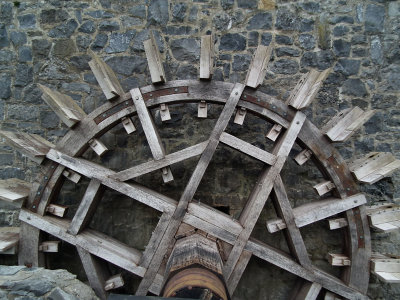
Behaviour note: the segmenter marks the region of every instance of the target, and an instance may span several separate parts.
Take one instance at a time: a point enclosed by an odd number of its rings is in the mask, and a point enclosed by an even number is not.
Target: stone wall
[[[160,47],[168,80],[197,78],[201,35],[212,33],[215,37],[216,61],[214,79],[233,82],[243,82],[256,45],[274,43],[274,52],[261,90],[284,101],[303,73],[311,69],[333,69],[314,102],[306,111],[309,118],[319,127],[340,110],[357,105],[364,109],[377,109],[376,114],[349,142],[336,144],[345,159],[359,157],[371,151],[388,151],[400,158],[400,111],[399,107],[400,81],[400,1],[327,0],[323,1],[221,0],[170,1],[166,0],[67,1],[51,0],[47,1],[0,1],[0,120],[2,129],[37,133],[55,143],[67,130],[41,99],[36,83],[41,83],[70,95],[88,113],[106,101],[88,65],[90,49],[99,54],[117,74],[125,90],[151,83],[142,42],[153,32]],[[220,147],[194,199],[227,210],[234,218],[238,216],[262,166],[227,148]],[[109,191],[90,225],[140,249],[145,246],[158,219],[156,212]],[[161,136],[169,153],[205,139],[219,114],[221,108],[211,106],[206,120],[196,119],[197,106],[171,106],[172,120],[161,124],[158,113],[154,111]],[[261,299],[287,297],[294,277],[256,259],[252,259],[236,294],[236,299]],[[135,119],[138,131],[128,138],[119,126],[101,138],[111,151],[99,161],[116,171],[150,158],[143,132]],[[311,163],[303,169],[288,161],[283,177],[294,206],[316,196],[310,187],[323,177]],[[317,224],[301,230],[314,263],[334,273],[339,271],[326,265],[326,251],[341,249],[342,238],[339,233],[326,233],[326,224]],[[6,146],[0,147],[0,178],[16,177],[32,181],[38,171],[38,166]],[[176,181],[162,186],[160,174],[152,174],[139,179],[142,184],[152,186],[177,200],[197,161],[191,160],[172,167]],[[228,131],[264,149],[272,146],[264,137],[271,125],[248,114],[244,126],[230,125]],[[378,201],[400,201],[400,172],[371,186],[361,185],[371,203]],[[383,234],[373,233],[373,250],[400,255],[400,237],[398,233]],[[57,202],[70,205],[72,215],[88,183],[85,179],[79,186],[67,182]],[[285,249],[283,235],[273,236],[266,233],[265,220],[273,215],[272,205],[268,204],[254,232],[255,236]],[[381,284],[372,276],[369,294],[373,299],[393,299],[400,296],[399,287]],[[0,220],[2,226],[17,224],[18,212],[2,205]],[[54,264],[62,268],[72,264],[53,257]],[[77,259],[72,248],[63,245],[69,257]],[[96,160],[92,153],[87,152],[85,158]]]

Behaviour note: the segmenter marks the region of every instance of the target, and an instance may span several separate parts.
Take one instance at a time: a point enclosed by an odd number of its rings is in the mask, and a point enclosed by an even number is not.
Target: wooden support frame
[[[314,282],[305,282],[301,287],[299,293],[292,299],[295,300],[316,300],[322,288],[323,287],[319,284]]]
[[[59,247],[60,241],[44,241],[46,242],[42,242],[39,246],[39,251],[46,252],[57,252],[59,251]]]
[[[118,274],[111,277],[105,281],[104,290],[107,291],[114,289],[116,289],[120,287],[124,286],[124,282],[123,278],[121,274]]]
[[[346,218],[337,218],[335,219],[329,219],[328,222],[330,231],[331,230],[333,230],[346,227],[348,226],[348,220],[347,222]]]
[[[53,215],[60,217],[64,217],[65,214],[68,208],[67,206],[63,206],[54,204],[49,204],[46,208],[46,212],[47,212]]]
[[[323,181],[325,182],[318,183],[318,184],[313,186],[314,190],[321,196],[329,192],[335,188],[335,186],[333,182],[329,181]]]
[[[100,140],[96,139],[92,139],[89,141],[89,145],[95,153],[99,156],[100,156],[107,152],[108,150],[107,148]]]
[[[135,127],[131,118],[129,117],[123,117],[121,120],[122,123],[125,130],[126,130],[127,134],[130,134],[136,131],[136,127]]]
[[[152,82],[155,83],[162,83],[166,81],[165,73],[164,70],[157,43],[154,36],[152,32],[150,32],[150,39],[145,41],[143,43],[148,63],[150,73]]]
[[[377,207],[372,206],[367,208],[367,215],[369,223],[371,227],[380,231],[387,232],[400,229],[400,206],[395,204],[389,204],[384,205],[380,205]]]
[[[214,57],[214,47],[213,36],[211,35],[206,35],[201,37],[201,42],[200,63],[200,79],[211,79],[212,75],[213,75]]]
[[[304,149],[294,158],[295,162],[299,165],[302,165],[310,159],[312,155],[312,151],[308,149]]]

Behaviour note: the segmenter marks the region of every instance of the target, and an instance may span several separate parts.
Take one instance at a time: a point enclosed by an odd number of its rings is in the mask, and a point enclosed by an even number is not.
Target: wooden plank
[[[55,253],[59,251],[59,247],[60,241],[45,241],[40,244],[38,250],[42,252],[46,252]]]
[[[18,227],[1,227],[0,230],[0,253],[4,254],[4,253],[13,248],[14,248],[15,251],[17,244],[18,246],[20,228]]]
[[[348,226],[348,222],[346,218],[336,218],[334,219],[330,219],[328,220],[329,224],[329,229],[332,230],[333,230],[346,227]]]
[[[282,126],[278,124],[275,124],[269,131],[266,136],[266,138],[270,139],[272,141],[276,141],[282,129]]]
[[[143,42],[144,47],[151,77],[152,82],[155,83],[162,83],[166,81],[165,73],[164,70],[157,43],[152,32],[150,32],[150,39]]]
[[[165,157],[165,150],[161,140],[155,126],[154,121],[150,113],[147,108],[140,91],[138,88],[130,90],[130,92],[136,108],[138,117],[140,121],[148,143],[154,159],[159,161]],[[166,167],[167,172],[162,174],[164,182],[168,182],[173,180],[173,176],[169,167]]]
[[[213,36],[211,35],[206,35],[201,37],[201,41],[200,62],[200,79],[211,79],[211,77],[213,73],[213,67],[214,61],[213,63],[214,49]]]
[[[268,46],[259,45],[256,50],[253,57],[246,79],[246,86],[253,87],[251,88],[256,88],[262,83],[267,71],[267,65],[270,59],[274,45],[272,43]]]
[[[70,180],[71,181],[75,183],[78,183],[80,181],[81,177],[82,176],[77,173],[71,170],[65,170],[62,172],[63,176],[64,176]]]
[[[293,209],[293,212],[296,224],[299,228],[327,218],[340,213],[359,206],[366,203],[366,197],[362,194],[358,194],[344,199],[336,198],[330,198],[323,200],[318,201],[314,201],[300,206]],[[286,227],[285,222],[281,219],[275,219],[267,221],[267,228],[270,233],[276,232]]]
[[[90,140],[89,141],[89,145],[96,154],[100,156],[104,154],[104,153],[108,151],[107,147],[99,140],[97,139],[92,139]]]
[[[329,263],[333,266],[349,266],[351,265],[351,261],[349,257],[343,254],[328,253],[328,259]]]
[[[107,291],[114,289],[116,289],[120,287],[124,286],[124,282],[123,278],[121,274],[118,274],[111,277],[105,281],[104,290]]]
[[[137,295],[145,295],[152,283],[162,262],[162,260],[168,248],[170,242],[175,235],[185,215],[189,203],[192,199],[211,160],[218,145],[221,134],[225,130],[237,104],[244,89],[244,85],[237,83],[232,90],[231,94],[224,107],[211,134],[206,148],[203,152],[195,169],[180,199],[165,233],[159,240],[158,247],[153,259],[150,264],[148,269],[136,292]]]
[[[5,201],[14,205],[20,207],[22,206],[24,201],[28,198],[30,191],[32,185],[29,183],[19,179],[15,178],[8,178],[10,179],[0,180],[0,200]]]
[[[378,259],[371,259],[371,271],[378,272],[379,272],[400,273],[400,259],[394,259],[387,257],[388,258]]]
[[[37,251],[42,238],[41,233],[39,229],[24,222],[22,222],[20,226],[20,235],[25,237],[19,241],[18,258],[18,265],[24,265],[30,267],[45,267],[45,258],[42,252]],[[20,220],[21,220],[21,211],[20,214]]]
[[[91,55],[92,59],[89,63],[89,65],[99,85],[107,99],[108,100],[113,100],[125,94],[115,74],[111,68],[93,52],[94,51],[89,50],[89,54]]]
[[[50,148],[54,148],[54,145],[44,139],[40,136],[35,134],[30,134],[22,132],[16,132],[4,131],[0,130],[0,135],[5,139],[6,143],[15,148],[20,152],[39,164],[42,163],[46,155]]]
[[[387,283],[400,283],[400,272],[395,273],[391,273],[380,271],[382,272],[374,272],[374,273],[378,278]]]
[[[305,282],[302,286],[299,292],[294,299],[295,300],[313,300],[317,299],[322,287],[321,284],[320,284],[313,282]]]
[[[111,178],[122,181],[126,181],[134,178],[151,172],[185,160],[199,155],[203,152],[208,142],[206,141],[184,149],[167,155],[163,158],[159,160],[150,161],[134,167],[121,171],[110,177]]]
[[[269,165],[270,165],[274,164],[276,160],[276,156],[273,155],[261,149],[234,136],[227,133],[223,132],[220,138],[220,142],[221,142],[229,146],[234,149],[239,150],[239,151],[259,160]]]
[[[96,179],[92,179],[89,184],[82,199],[76,212],[72,220],[68,229],[68,233],[75,235],[79,234],[87,225],[90,221],[97,207],[97,206],[101,199],[104,191],[104,186],[102,186],[100,181]]]
[[[95,257],[87,251],[81,247],[77,246],[77,250],[79,255],[87,277],[89,281],[90,285],[93,289],[98,297],[103,300],[107,299],[108,295],[104,287],[105,287],[106,278],[109,276],[105,266],[99,259]]]
[[[307,149],[303,149],[294,159],[295,161],[298,165],[302,165],[310,159],[312,155],[312,151]]]
[[[247,112],[245,108],[241,107],[237,109],[234,120],[234,123],[239,125],[243,125],[244,120]]]
[[[392,208],[386,208],[374,213],[368,213],[368,218],[371,225],[376,225],[400,220],[400,207],[394,207]]]
[[[333,182],[329,181],[326,181],[319,183],[313,186],[313,189],[317,192],[319,196],[321,196],[329,192],[335,188],[335,186]]]
[[[198,112],[197,117],[200,118],[207,118],[207,111],[208,107],[206,106],[208,106],[206,101],[200,101],[198,105]]]
[[[369,120],[369,118],[376,112],[373,110],[364,112],[362,109],[356,106],[357,107],[347,109],[340,112],[333,117],[321,130],[331,141],[336,142],[343,142],[348,140],[363,124]]]
[[[128,135],[136,131],[136,129],[131,118],[129,117],[123,117],[121,120],[122,123]]]
[[[39,87],[43,93],[42,98],[58,116],[64,123],[66,125],[71,128],[81,120],[86,117],[86,114],[73,99],[69,96],[52,90],[44,85],[38,84]]]
[[[49,204],[46,208],[46,212],[47,212],[53,215],[60,217],[64,217],[65,214],[68,208],[67,206],[58,205],[54,204]]]
[[[246,268],[249,262],[252,255],[252,253],[248,251],[244,250],[241,255],[230,277],[227,281],[227,287],[230,295],[232,296]]]

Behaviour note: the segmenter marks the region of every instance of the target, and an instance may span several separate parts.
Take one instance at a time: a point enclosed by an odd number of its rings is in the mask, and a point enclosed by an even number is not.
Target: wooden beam
[[[220,138],[220,142],[224,143],[232,148],[237,150],[248,155],[261,161],[269,165],[273,165],[274,164],[276,160],[276,156],[273,155],[261,149],[234,136],[227,133],[223,132]]]
[[[361,108],[357,107],[346,109],[340,112],[333,117],[321,130],[331,141],[336,142],[343,142],[348,140],[363,124],[369,120],[369,119],[376,111],[372,110],[364,112]]]
[[[137,88],[130,91],[136,108],[138,117],[140,121],[147,140],[154,159],[159,161],[165,157],[165,150],[161,140],[157,131],[152,117],[146,106],[141,93],[139,89]],[[173,180],[173,176],[171,171],[169,167],[166,167],[167,173],[163,172],[162,174],[164,182],[168,182]]]
[[[328,259],[329,263],[333,266],[349,266],[351,265],[351,261],[349,257],[343,254],[328,253]]]
[[[327,291],[324,297],[324,300],[341,300],[343,299],[339,297],[335,294],[331,292]]]
[[[312,151],[307,149],[303,149],[294,159],[295,161],[298,165],[302,165],[310,159],[312,155]]]
[[[320,284],[313,282],[308,282],[308,281],[304,283],[300,289],[299,292],[293,300],[316,300],[322,288],[321,284]]]
[[[262,83],[266,73],[267,69],[267,65],[270,59],[273,47],[273,42],[268,46],[259,45],[256,50],[253,57],[246,79],[246,86],[253,87],[251,88],[256,88]]]
[[[120,287],[124,286],[124,282],[123,278],[121,274],[118,274],[111,277],[105,281],[104,290],[107,291],[114,289],[116,289]]]
[[[329,192],[335,188],[335,186],[333,182],[329,181],[326,181],[319,183],[313,186],[313,189],[317,192],[319,196],[321,196]]]
[[[91,55],[92,59],[89,63],[91,69],[104,94],[108,100],[113,100],[125,94],[115,74],[111,68],[93,52],[94,51],[89,50],[89,54]]]
[[[400,206],[396,205],[392,205],[392,207],[388,207],[382,206],[378,209],[370,209],[367,213],[369,223],[371,227],[385,232],[396,230],[400,229]]]
[[[227,287],[230,295],[232,296],[248,264],[252,255],[252,253],[248,251],[244,250],[241,255],[230,277],[227,281]]]
[[[165,73],[163,67],[162,62],[158,48],[157,43],[152,32],[150,32],[150,39],[145,41],[143,43],[148,63],[149,69],[151,75],[151,79],[153,83],[162,83],[166,81]]]
[[[59,251],[59,247],[60,241],[45,241],[40,244],[38,250],[44,252],[46,252],[55,253]]]
[[[122,123],[128,135],[136,131],[136,129],[130,117],[123,117],[121,120]]]
[[[99,156],[103,155],[104,153],[108,151],[107,147],[99,140],[95,139],[91,139],[90,141],[89,139],[89,145],[95,153]]]
[[[266,136],[266,138],[270,139],[272,141],[276,141],[282,129],[282,126],[278,124],[275,124],[269,131]]]
[[[18,254],[18,265],[24,265],[30,267],[45,267],[45,258],[43,253],[38,251],[38,247],[41,242],[42,236],[40,229],[35,226],[30,225],[25,222],[21,222],[20,229],[20,235],[25,237],[19,241]],[[21,217],[21,211],[20,214],[20,220],[22,220]]]
[[[65,214],[68,208],[67,206],[58,205],[54,204],[49,204],[46,208],[46,212],[47,212],[53,215],[60,217],[64,217]]]
[[[60,93],[56,91],[53,91],[49,88],[40,84],[37,84],[43,93],[42,98],[58,116],[64,123],[66,125],[71,128],[81,120],[86,117],[86,114],[79,106],[70,96]]]
[[[199,102],[198,107],[198,112],[197,117],[200,118],[207,118],[207,102],[202,100],[202,101]]]
[[[330,72],[330,68],[321,72],[314,70],[312,70],[303,76],[303,78],[299,81],[294,89],[288,99],[287,104],[297,109],[301,109],[307,106],[312,102],[316,95],[319,89],[323,82]]]
[[[18,207],[22,206],[24,201],[28,198],[32,184],[16,178],[8,178],[10,179],[0,180],[0,200],[5,201],[14,205]]]
[[[327,218],[335,215],[350,209],[357,207],[366,203],[366,197],[362,194],[358,194],[344,199],[336,198],[332,198],[318,201],[314,201],[300,206],[293,209],[293,212],[296,224],[299,228]],[[276,232],[286,227],[285,222],[281,219],[275,219],[267,221],[267,228],[270,233]]]
[[[335,219],[330,219],[328,220],[329,224],[329,229],[332,230],[333,230],[346,227],[348,226],[348,222],[346,218],[337,218]]]
[[[243,124],[246,114],[247,111],[246,110],[244,107],[239,107],[236,112],[234,120],[234,123],[239,125],[243,125]]]
[[[28,157],[32,160],[40,164],[42,163],[46,155],[50,148],[54,148],[54,145],[46,140],[40,136],[35,134],[30,134],[22,132],[18,132],[2,131],[0,129],[0,135],[5,139],[6,143],[15,148],[20,152]]]
[[[68,232],[74,235],[79,234],[86,226],[90,221],[102,197],[104,189],[104,186],[102,186],[100,181],[96,179],[92,179],[89,184],[82,199],[76,212],[72,220],[68,229]]]
[[[212,73],[213,75],[213,67],[214,61],[213,63],[214,49],[213,36],[211,35],[206,35],[201,37],[201,43],[200,64],[200,79],[211,79]]]
[[[71,181],[75,183],[78,183],[80,181],[81,177],[81,175],[71,170],[65,170],[62,172],[63,176],[64,176]]]

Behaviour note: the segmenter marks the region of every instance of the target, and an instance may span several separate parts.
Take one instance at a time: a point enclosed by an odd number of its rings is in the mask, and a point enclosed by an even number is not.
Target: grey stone
[[[365,15],[365,32],[368,33],[378,33],[383,32],[384,28],[385,10],[384,6],[372,4],[368,4],[366,8]]]
[[[89,11],[85,12],[85,14],[91,16],[91,17],[99,19],[110,18],[114,17],[115,16],[111,13],[103,10],[98,10],[94,11]]]
[[[384,81],[382,88],[383,88],[388,91],[399,91],[400,89],[400,66],[393,64],[394,65],[390,65],[382,71],[382,77]]]
[[[287,59],[281,59],[274,61],[271,71],[278,74],[295,74],[297,73],[299,69],[299,65],[295,60]]]
[[[333,31],[333,35],[337,37],[346,35],[350,31],[348,26],[340,25],[335,27],[334,27]]]
[[[232,8],[234,4],[234,0],[220,0],[221,6],[224,10],[226,10]]]
[[[10,39],[14,46],[19,46],[23,45],[27,42],[27,38],[25,33],[24,32],[12,31],[10,33]]]
[[[9,44],[8,34],[6,29],[4,25],[5,24],[0,24],[0,49],[5,48],[3,47],[8,47],[10,43]]]
[[[12,20],[13,16],[12,9],[12,3],[3,2],[1,6],[0,13],[0,19],[3,21],[0,21],[6,24],[10,24]]]
[[[142,20],[140,18],[128,16],[122,16],[121,18],[121,22],[123,27],[130,27],[142,24]]]
[[[10,153],[0,153],[0,164],[3,166],[8,166],[13,165],[14,161],[14,155]],[[3,275],[2,272],[1,268],[0,271],[0,275]],[[2,112],[2,118],[1,118],[3,121],[3,114]],[[13,275],[11,274],[3,274],[6,275]],[[15,271],[15,273],[19,271]]]
[[[368,53],[366,49],[362,48],[354,48],[352,51],[352,57],[366,57]]]
[[[198,71],[196,67],[191,64],[182,64],[184,65],[180,65],[177,70],[176,75],[178,79],[197,79],[198,75]]]
[[[24,89],[24,93],[23,100],[25,103],[38,104],[42,104],[43,102],[43,100],[41,98],[42,93],[40,89],[34,84],[31,84]]]
[[[10,281],[3,283],[0,287],[7,288],[5,289],[10,289],[15,292],[16,291],[25,291],[33,294],[36,296],[41,296],[47,293],[52,290],[55,286],[54,284],[48,281],[44,281],[40,279],[36,278],[38,279],[27,279],[16,282]]]
[[[190,10],[188,20],[189,22],[193,22],[197,21],[197,18],[198,10],[197,6],[192,6]]]
[[[279,9],[276,16],[276,21],[275,26],[277,29],[286,30],[297,30],[299,25],[296,14],[289,11],[290,10],[283,9]]]
[[[0,99],[6,99],[10,98],[11,94],[11,78],[10,74],[5,73],[1,73],[0,76]]]
[[[177,3],[173,5],[172,9],[172,13],[173,21],[180,22],[182,22],[184,19],[186,15],[187,8],[187,4],[185,3]]]
[[[261,45],[267,46],[271,43],[272,39],[272,34],[268,33],[262,33],[261,40]]]
[[[124,56],[112,57],[108,59],[106,59],[107,64],[117,73],[122,75],[129,76],[133,74],[134,73],[142,74],[146,70],[147,64],[147,60],[140,56],[137,55],[133,56]]]
[[[368,93],[364,83],[359,79],[358,78],[356,79],[348,79],[343,83],[341,92],[346,95],[360,97],[364,97],[368,95]]]
[[[46,10],[42,10],[40,14],[40,23],[43,24],[49,24],[58,23],[67,20],[68,16],[68,14],[66,11],[58,9],[44,9]]]
[[[319,51],[317,54],[317,65],[318,69],[323,70],[330,68],[333,64],[334,60],[334,56],[331,50],[323,50],[323,51]]]
[[[183,61],[197,62],[200,56],[200,46],[199,42],[195,39],[189,38],[190,39],[183,38],[185,39],[181,39],[173,40],[171,43],[171,50],[173,55],[176,60]]]
[[[380,65],[383,64],[384,59],[383,55],[383,51],[381,42],[379,37],[376,36],[371,39],[370,52],[371,58],[373,62]]]
[[[96,31],[96,27],[94,22],[91,20],[85,22],[79,27],[78,31],[80,32],[87,33],[94,33]]]
[[[335,40],[333,43],[333,50],[336,56],[343,57],[348,57],[350,53],[350,50],[351,46],[350,42],[344,41],[346,40],[338,39],[340,40]]]
[[[345,16],[335,16],[330,19],[330,21],[332,24],[345,23],[352,24],[354,23],[354,19],[353,17],[348,15],[343,15]]]
[[[60,288],[58,287],[56,287],[47,297],[48,300],[80,300],[74,296],[67,293]]]
[[[300,56],[300,51],[297,49],[292,48],[288,47],[278,47],[280,48],[275,48],[275,53],[277,57],[285,56],[289,56],[296,57]]]
[[[389,2],[388,7],[388,13],[389,17],[396,17],[400,16],[400,3],[398,2]]]
[[[146,9],[145,5],[135,5],[129,9],[129,14],[135,17],[143,19],[146,17]]]
[[[290,45],[294,44],[293,43],[293,39],[291,37],[283,35],[276,35],[275,40],[277,44]]]
[[[74,56],[70,58],[70,64],[76,67],[79,71],[90,70],[89,64],[88,63],[91,59],[91,57],[90,56],[85,54],[85,55]]]
[[[91,49],[96,50],[102,49],[106,44],[108,40],[108,36],[106,34],[100,33],[96,35],[96,37],[91,46]]]
[[[99,31],[118,31],[120,28],[120,26],[118,22],[114,21],[105,20],[105,21],[100,22],[99,27]]]
[[[305,3],[300,3],[299,6],[306,11],[313,13],[318,12],[320,12],[320,4],[316,2],[303,2]]]
[[[39,111],[38,107],[30,105],[26,105],[12,104],[14,105],[9,105],[8,110],[8,118],[13,120],[30,121],[37,121],[37,120],[39,116]]]
[[[308,32],[313,31],[314,27],[314,20],[310,19],[301,19],[299,25],[299,31],[302,32]]]
[[[67,57],[71,55],[76,52],[76,47],[74,41],[71,39],[60,39],[56,41],[53,48],[53,52],[55,56],[62,57]]]
[[[21,15],[17,17],[20,25],[20,28],[27,29],[34,28],[36,25],[36,16],[33,14],[28,14],[24,15]]]
[[[222,36],[221,39],[220,43],[219,50],[238,51],[244,50],[246,47],[246,39],[245,37],[241,35],[236,33],[232,34],[233,33],[229,33]]]
[[[168,6],[168,0],[150,0],[150,3],[148,7],[148,15],[147,17],[148,25],[156,25],[165,26],[167,23],[169,19]]]
[[[356,10],[356,19],[358,23],[364,22],[364,12],[363,5],[364,4],[360,3],[358,5],[357,3]]]
[[[232,20],[230,16],[226,13],[222,12],[221,13],[214,16],[213,19],[213,24],[216,30],[223,31],[228,30],[229,27],[232,26]]]
[[[32,82],[33,80],[33,69],[32,67],[25,64],[21,64],[17,65],[15,80],[14,86],[25,86]]]
[[[196,32],[192,27],[188,26],[167,26],[163,28],[163,33],[169,35],[191,35],[195,33]],[[143,47],[141,47],[140,50],[143,50]],[[136,37],[135,39],[134,42],[135,44]],[[139,35],[138,33],[137,37]],[[135,45],[134,46],[136,49]]]
[[[247,26],[247,30],[264,29],[271,29],[272,27],[272,14],[268,12],[261,12],[263,13],[258,13],[252,17],[249,21]]]
[[[89,85],[82,83],[62,83],[62,89],[63,89],[69,92],[73,91],[74,92],[83,92],[89,94],[91,89]]]
[[[338,63],[335,66],[334,71],[337,71],[342,73],[347,76],[354,75],[355,75],[358,73],[360,66],[360,60],[344,59],[339,59]]]
[[[57,115],[52,111],[47,111],[41,110],[40,113],[40,123],[42,127],[48,129],[55,128],[59,126],[59,119]]]
[[[89,47],[92,40],[91,36],[85,35],[78,35],[76,38],[76,46],[77,46],[79,51],[84,51]]]
[[[57,26],[49,31],[48,36],[55,38],[69,38],[75,31],[78,26],[78,24],[74,19],[71,19],[66,22],[67,23],[60,24],[62,25]]]
[[[253,31],[248,33],[248,46],[250,47],[254,47],[258,46],[259,33],[255,31]]]
[[[257,8],[258,4],[258,0],[237,0],[237,4],[239,8],[243,8],[248,9],[253,8]]]
[[[351,39],[351,43],[354,44],[358,44],[356,45],[362,44],[366,44],[367,42],[367,36],[363,35],[353,35]]]
[[[148,39],[149,39],[149,30],[144,30],[139,32],[134,36],[132,48],[133,50],[141,52],[144,51],[144,47],[143,42]]]
[[[51,44],[48,40],[42,39],[34,39],[36,40],[32,40],[32,48],[33,56],[37,58],[43,58],[48,57],[49,51],[50,53]]]
[[[400,62],[400,48],[395,46],[394,48],[390,49],[386,55],[387,60],[389,64],[399,64]]]
[[[21,270],[25,268],[25,266],[9,266],[1,265],[0,268],[0,274],[1,276],[8,275],[14,275],[20,271]]]
[[[27,62],[32,61],[32,51],[31,47],[23,46],[18,49],[18,61],[21,62]]]
[[[112,33],[110,37],[109,44],[109,45],[105,50],[106,53],[118,53],[126,51],[129,47],[131,41],[135,35],[136,31],[135,30],[131,30],[124,33]]]
[[[300,34],[298,38],[299,43],[300,47],[306,50],[310,50],[315,48],[315,45],[316,41],[313,35],[309,34]]]
[[[234,56],[234,59],[232,63],[232,70],[235,71],[247,71],[249,68],[251,60],[251,56],[250,56],[246,54],[238,54]]]

